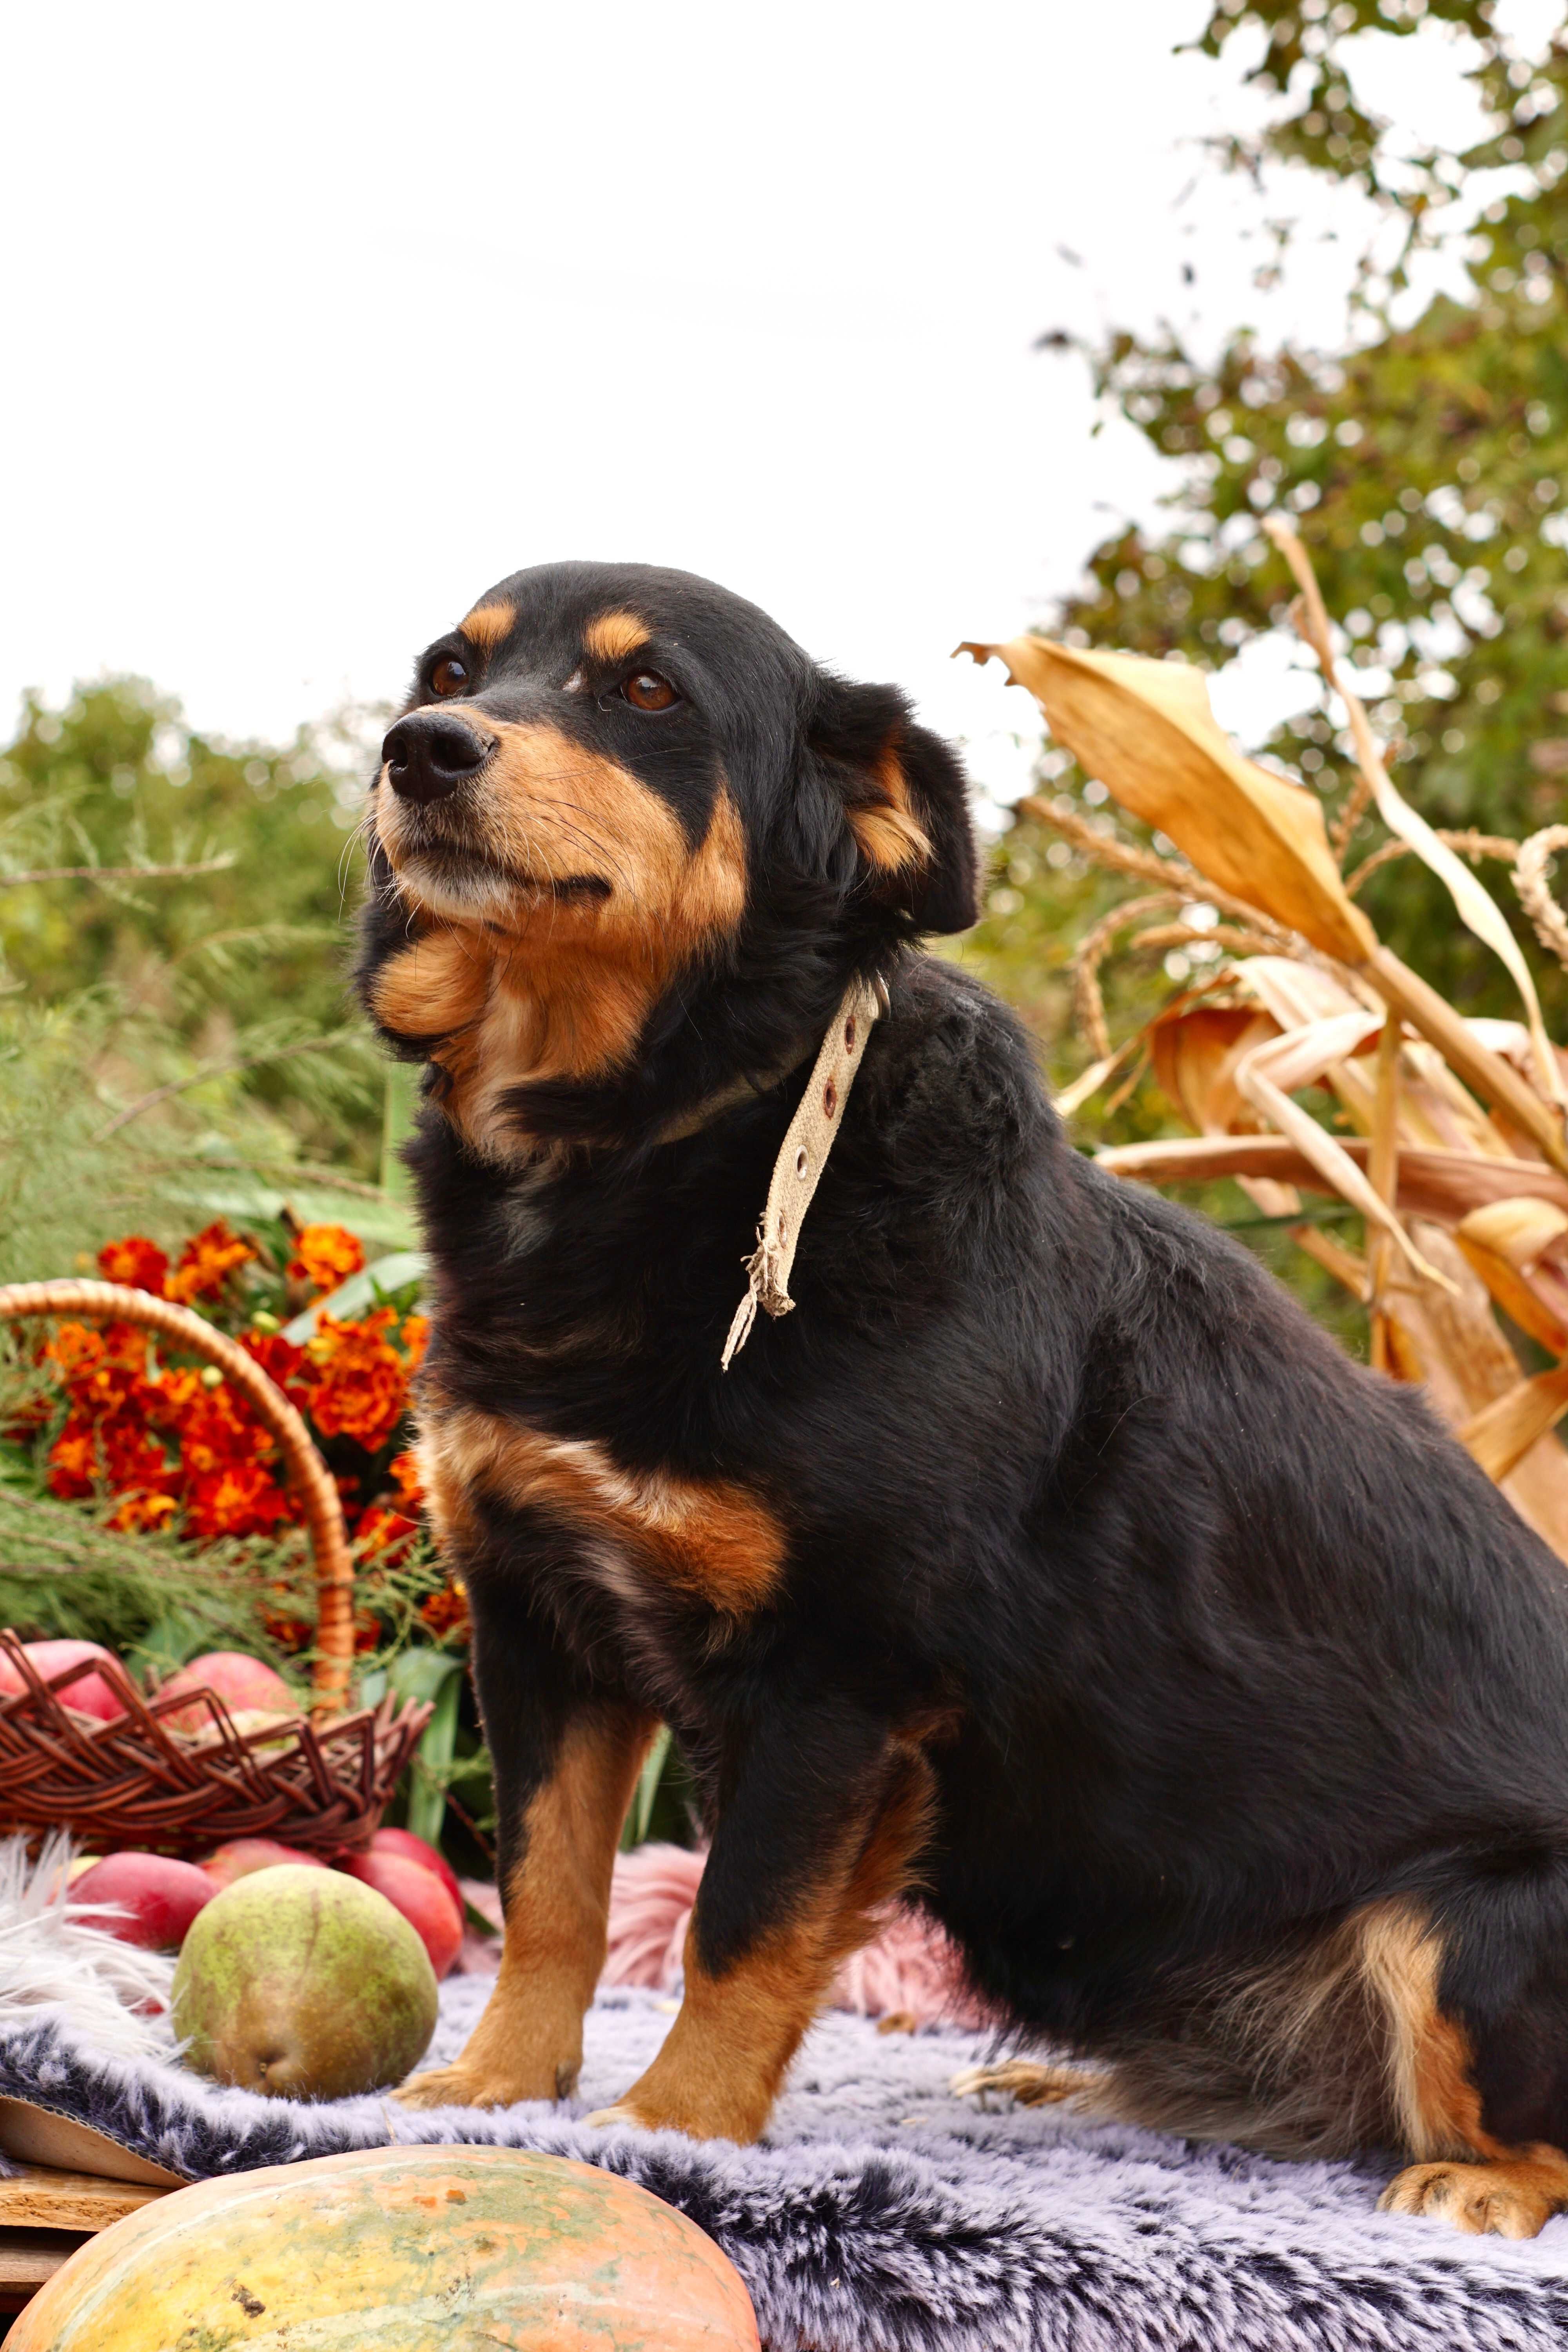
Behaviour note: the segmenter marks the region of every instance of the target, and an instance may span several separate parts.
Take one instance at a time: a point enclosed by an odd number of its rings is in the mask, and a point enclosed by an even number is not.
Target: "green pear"
[[[398,2084],[424,2053],[437,2017],[437,1982],[420,1936],[383,1895],[344,1873],[285,1864],[248,1874],[219,1892],[199,1912],[184,1941],[172,1988],[172,2022],[186,2046],[185,2063],[218,2082],[293,2099],[332,2099]]]

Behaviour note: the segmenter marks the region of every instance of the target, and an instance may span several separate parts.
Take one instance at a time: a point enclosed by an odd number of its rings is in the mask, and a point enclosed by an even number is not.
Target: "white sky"
[[[11,15],[0,203],[10,224],[0,520],[0,725],[22,689],[121,669],[148,674],[212,731],[282,735],[342,701],[399,694],[414,652],[508,571],[561,556],[650,560],[705,572],[766,605],[812,652],[855,674],[901,680],[1000,798],[1023,789],[1034,706],[948,654],[959,638],[1016,633],[1121,511],[1147,511],[1162,474],[1137,436],[1113,425],[1098,440],[1081,366],[1029,350],[1041,330],[1200,316],[1212,338],[1244,319],[1333,339],[1348,245],[1315,246],[1272,307],[1251,289],[1262,207],[1235,183],[1178,201],[1202,166],[1194,141],[1245,116],[1237,65],[1170,54],[1205,18],[1204,0],[997,0],[975,16],[879,0],[794,0],[786,10],[678,0],[662,9],[469,0],[463,8],[273,0],[267,9],[88,3]],[[1432,120],[1455,68],[1419,69],[1403,44],[1389,87]]]

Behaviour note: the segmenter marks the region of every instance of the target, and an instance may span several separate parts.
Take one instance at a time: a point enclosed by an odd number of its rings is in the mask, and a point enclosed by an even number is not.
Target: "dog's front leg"
[[[504,1923],[503,1956],[496,1984],[479,2022],[456,2063],[413,2076],[396,2096],[416,2108],[452,2104],[495,2106],[571,2095],[582,2063],[582,2021],[604,1963],[612,1871],[620,1829],[655,1722],[621,1696],[591,1686],[538,1620],[473,1579],[470,1586],[479,1696],[494,1769]]]
[[[932,1779],[923,1753],[866,1717],[847,1710],[829,1716],[778,1713],[762,1726],[727,1770],[718,1827],[687,1937],[683,2005],[658,2057],[616,2105],[590,2118],[747,2142],[761,2133],[786,2069],[829,1987],[836,1965],[872,1932],[874,1911],[907,1885],[930,1825]]]

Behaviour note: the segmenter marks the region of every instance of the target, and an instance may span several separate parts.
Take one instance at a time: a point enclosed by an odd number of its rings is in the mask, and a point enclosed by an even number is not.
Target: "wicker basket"
[[[63,1828],[93,1843],[194,1853],[241,1836],[268,1836],[329,1855],[371,1837],[432,1711],[429,1705],[387,1698],[376,1708],[345,1712],[353,1659],[353,1563],[338,1491],[298,1412],[251,1356],[196,1314],[143,1291],[106,1282],[66,1279],[0,1287],[0,1321],[58,1315],[132,1322],[170,1338],[214,1364],[245,1397],[276,1440],[303,1510],[318,1582],[319,1606],[311,1716],[241,1732],[217,1694],[205,1691],[148,1700],[117,1664],[95,1661],[43,1682],[14,1632],[0,1631],[0,1649],[26,1683],[24,1691],[0,1697],[0,1831]],[[106,1722],[89,1717],[68,1705],[71,1682],[92,1671],[112,1685],[124,1704],[125,1715]],[[207,1726],[194,1732],[173,1729],[166,1718],[199,1705],[207,1709]]]

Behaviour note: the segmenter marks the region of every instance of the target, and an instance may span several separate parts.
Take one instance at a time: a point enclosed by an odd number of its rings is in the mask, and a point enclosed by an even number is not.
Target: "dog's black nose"
[[[386,734],[382,748],[389,782],[399,795],[422,804],[447,796],[484,764],[494,746],[456,714],[420,709],[399,720]]]

